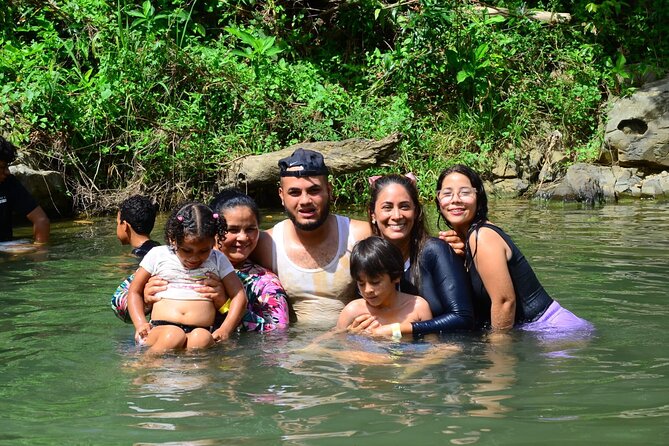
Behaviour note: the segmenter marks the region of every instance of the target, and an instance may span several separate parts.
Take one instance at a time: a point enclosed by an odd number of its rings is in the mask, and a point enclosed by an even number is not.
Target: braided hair
[[[227,228],[227,224],[223,216],[215,213],[207,206],[198,202],[187,202],[174,210],[168,219],[165,225],[165,236],[166,242],[170,245],[173,243],[178,246],[183,244],[185,237],[189,236],[199,239],[214,238],[218,235],[219,244],[224,239]]]

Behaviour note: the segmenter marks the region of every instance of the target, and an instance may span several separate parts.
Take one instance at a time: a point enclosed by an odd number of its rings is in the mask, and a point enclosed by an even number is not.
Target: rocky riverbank
[[[669,197],[669,77],[646,85],[629,98],[615,98],[609,102],[604,144],[598,164],[569,164],[569,156],[561,143],[562,135],[558,132],[551,133],[543,147],[532,149],[523,159],[512,161],[500,156],[496,161],[489,186],[494,194],[510,197],[527,196],[556,201],[610,202],[625,198],[644,198]]]

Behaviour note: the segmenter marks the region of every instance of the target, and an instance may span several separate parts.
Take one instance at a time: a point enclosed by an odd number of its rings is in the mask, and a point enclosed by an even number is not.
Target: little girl
[[[359,292],[362,297],[351,302],[342,310],[337,323],[337,329],[346,329],[356,317],[365,314],[372,316],[382,325],[391,325],[393,339],[401,339],[400,323],[413,322],[432,319],[432,313],[426,300],[421,297],[401,292],[396,290],[404,271],[404,263],[401,252],[389,241],[377,236],[373,236],[358,242],[354,247],[350,259],[350,274],[356,280]]]
[[[212,301],[203,297],[195,291],[207,274],[213,273],[221,278],[229,301],[218,311],[228,311],[225,323],[238,324],[245,310],[247,300],[241,283],[228,259],[219,251],[213,249],[216,238],[223,239],[226,231],[226,221],[202,203],[186,203],[172,213],[165,226],[166,245],[153,248],[142,260],[129,289],[128,300],[128,309],[136,330],[135,339],[151,347],[152,352],[186,348],[206,348],[221,339],[222,328],[212,332],[216,311]],[[151,276],[158,276],[168,282],[167,289],[156,296],[162,298],[153,305],[150,322],[145,321],[143,291],[145,285]]]

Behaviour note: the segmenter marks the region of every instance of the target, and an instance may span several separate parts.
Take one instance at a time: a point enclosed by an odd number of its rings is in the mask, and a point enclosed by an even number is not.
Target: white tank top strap
[[[329,328],[336,324],[337,318],[344,305],[354,297],[353,281],[350,277],[349,268],[350,250],[354,242],[350,234],[350,220],[346,217],[335,215],[337,223],[337,252],[325,267],[313,269],[303,268],[291,261],[286,254],[284,239],[285,220],[276,224],[272,230],[273,248],[273,266],[280,280],[297,315],[299,324],[313,324]]]
[[[353,236],[350,226],[350,218],[340,215],[336,215],[338,224],[339,246],[338,256],[343,255],[347,251],[351,251],[356,241]]]

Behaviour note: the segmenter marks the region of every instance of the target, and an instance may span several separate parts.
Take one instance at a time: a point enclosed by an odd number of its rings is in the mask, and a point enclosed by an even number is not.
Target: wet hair
[[[222,215],[225,211],[231,209],[242,206],[251,210],[255,216],[258,224],[260,223],[261,215],[258,206],[254,199],[240,190],[235,188],[228,188],[220,191],[213,199],[210,203],[210,206],[213,211]]]
[[[386,187],[392,184],[399,184],[407,191],[413,203],[415,210],[415,217],[412,229],[410,235],[409,253],[411,266],[410,273],[410,279],[412,284],[419,288],[421,283],[419,260],[420,254],[428,237],[425,221],[425,214],[419,199],[418,191],[413,181],[409,178],[405,176],[396,174],[392,174],[379,177],[371,186],[371,195],[368,210],[368,218],[374,235],[381,236],[379,229],[377,224],[372,224],[372,217],[378,198],[379,193]]]
[[[8,165],[14,162],[16,158],[17,154],[17,150],[15,146],[11,142],[7,141],[4,137],[0,136],[0,161],[5,161]]]
[[[141,235],[149,236],[154,227],[157,211],[157,205],[148,197],[140,195],[133,195],[122,202],[119,208],[120,216],[120,220],[128,223],[135,232]]]
[[[208,206],[198,202],[189,202],[180,206],[174,210],[168,219],[165,225],[165,237],[166,241],[170,246],[173,242],[178,246],[182,245],[186,236],[194,237],[200,240],[210,238],[214,238],[218,235],[219,240],[223,240],[227,229],[227,225],[223,216],[213,212]]]
[[[369,277],[377,277],[387,273],[392,281],[402,277],[404,269],[404,262],[400,250],[389,241],[377,236],[371,236],[367,238],[359,241],[354,246],[350,258],[350,272],[352,279],[357,280],[363,274]]]
[[[464,175],[469,179],[472,186],[476,191],[477,206],[474,218],[471,225],[470,232],[488,220],[488,201],[482,179],[474,170],[467,166],[460,164],[456,164],[442,171],[439,176],[437,181],[435,197],[435,202],[437,207],[438,217],[437,226],[443,218],[448,227],[452,229],[452,225],[448,221],[442,214],[439,204],[438,194],[444,179],[449,175],[453,173],[458,173]]]

